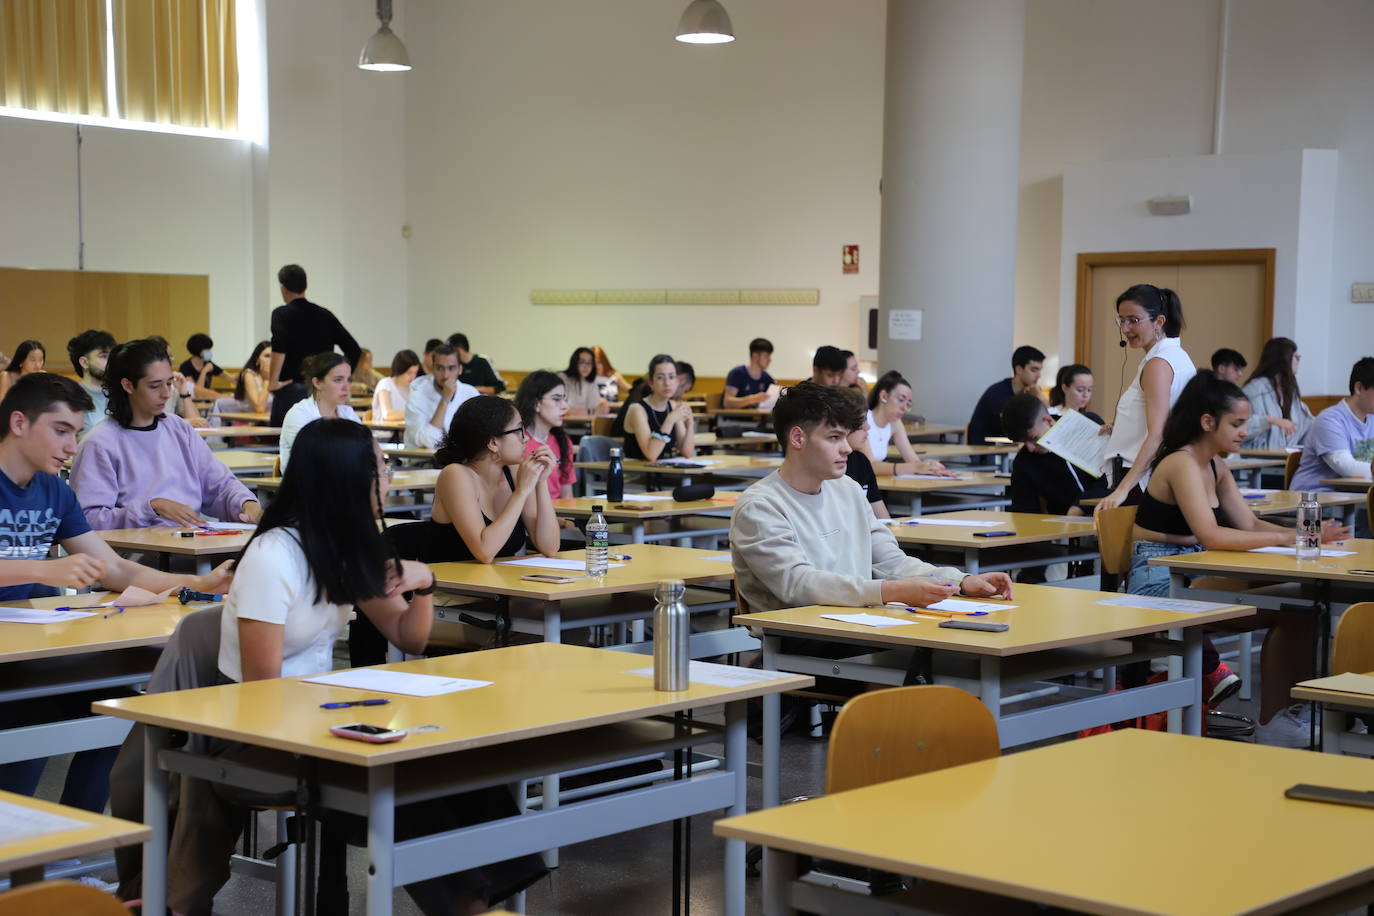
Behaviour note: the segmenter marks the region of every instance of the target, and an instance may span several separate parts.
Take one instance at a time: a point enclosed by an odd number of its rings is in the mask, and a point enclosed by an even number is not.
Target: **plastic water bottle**
[[[1303,491],[1297,511],[1296,538],[1296,555],[1298,560],[1317,560],[1320,555],[1320,541],[1322,521],[1320,505],[1316,491]]]
[[[661,580],[656,587],[653,627],[654,688],[661,691],[679,691],[689,687],[689,660],[688,641],[690,634],[690,624],[685,599],[685,586],[683,580]]]
[[[620,448],[612,447],[609,451],[609,463],[606,487],[606,497],[609,502],[614,503],[623,501],[624,495],[624,483],[622,463],[622,453]]]
[[[596,578],[604,577],[608,570],[609,528],[603,513],[604,506],[598,504],[593,506],[593,513],[585,527],[586,549],[586,574]]]

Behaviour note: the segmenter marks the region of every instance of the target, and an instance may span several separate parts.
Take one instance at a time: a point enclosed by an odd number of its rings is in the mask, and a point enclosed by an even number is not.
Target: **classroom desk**
[[[275,467],[278,456],[275,452],[254,451],[241,449],[218,449],[211,453],[237,476],[270,474]]]
[[[1245,499],[1257,516],[1262,517],[1295,513],[1301,500],[1301,492],[1290,490],[1264,490],[1265,495],[1263,499]],[[1342,523],[1353,527],[1356,510],[1365,504],[1364,494],[1318,491],[1318,504],[1324,509],[1339,509]]]
[[[223,421],[242,423],[258,426],[267,426],[270,419],[270,414],[266,412],[246,412],[234,411],[217,414]]]
[[[912,447],[919,459],[944,461],[948,459],[978,459],[974,463],[995,465],[1001,471],[1008,470],[1010,460],[1021,448],[1018,444],[1000,445],[969,445],[949,443],[913,443]],[[890,445],[884,460],[891,461],[900,461],[900,454],[896,445]]]
[[[1355,477],[1347,478],[1331,478],[1321,480],[1322,485],[1330,487],[1334,490],[1364,494],[1368,492],[1371,486],[1371,480]]]
[[[720,448],[761,447],[772,452],[777,452],[781,449],[776,437],[772,434],[751,436],[747,435],[723,437],[714,432],[697,432],[694,437],[694,441],[698,448],[714,449]]]
[[[878,488],[885,493],[898,493],[908,498],[911,515],[922,515],[924,496],[931,494],[956,494],[978,491],[977,495],[987,497],[975,505],[981,507],[1006,505],[1007,501],[999,496],[984,493],[989,489],[1003,491],[1010,481],[1009,475],[999,477],[995,473],[960,471],[957,477],[950,478],[916,479],[908,477],[878,476]]]
[[[650,541],[679,541],[699,536],[728,535],[734,500],[730,498],[675,502],[669,492],[628,494],[632,497],[658,496],[662,498],[650,501],[639,501],[632,498],[618,503],[609,503],[605,496],[561,498],[552,501],[559,517],[582,519],[589,518],[595,505],[603,505],[603,514],[608,522],[624,524],[628,529],[632,543],[644,543]],[[675,523],[687,517],[713,515],[723,512],[727,514],[716,527],[705,529],[682,528]],[[646,523],[654,520],[669,520],[669,531],[646,534]]]
[[[161,557],[180,556],[194,557],[197,576],[207,574],[217,562],[237,554],[248,544],[252,531],[196,536],[186,538],[179,535],[186,528],[170,526],[157,526],[147,528],[113,529],[95,532],[114,549],[155,553]]]
[[[435,489],[440,471],[436,468],[418,468],[412,470],[396,471],[390,482],[390,491],[407,490],[426,491]],[[277,477],[251,479],[249,482],[254,489],[271,491],[281,487],[281,478]]]
[[[1297,448],[1292,450],[1285,448],[1255,448],[1251,449],[1240,449],[1237,453],[1240,457],[1247,458],[1276,459],[1286,462],[1288,455],[1294,453],[1300,453],[1303,449]]]
[[[835,889],[796,886],[797,855],[817,856],[1068,911],[1113,916],[1213,916],[1217,914],[1330,913],[1351,910],[1374,897],[1374,858],[1369,853],[1369,810],[1286,799],[1283,792],[1299,782],[1365,790],[1369,785],[1369,761],[1127,728],[1107,734],[897,780],[715,822],[717,836],[764,845],[763,913],[774,916],[799,912],[854,913],[867,901]],[[1130,831],[1129,840],[1070,840],[1090,825],[1103,824],[1103,813]],[[1218,842],[1215,831],[1200,828],[1198,818],[1225,808],[1227,842]],[[883,913],[910,912],[897,894]]]
[[[909,438],[916,439],[932,438],[939,442],[944,442],[947,436],[952,436],[956,442],[964,442],[966,428],[962,426],[943,425],[930,423],[921,424],[908,422],[904,424]]]
[[[1183,708],[1182,730],[1199,735],[1203,715],[1200,697],[1203,628],[1209,624],[1254,615],[1253,607],[1222,603],[1195,613],[1099,603],[1133,596],[1053,586],[1017,584],[1011,609],[976,619],[1011,624],[1005,632],[982,632],[942,628],[939,620],[888,607],[872,609],[814,606],[736,615],[733,622],[763,635],[764,668],[896,686],[923,680],[950,684],[978,695],[997,719],[1001,746],[1011,747],[1161,711]],[[1182,655],[1183,667],[1165,682],[1106,692],[1060,684],[1040,685],[1071,700],[1004,714],[1002,707],[1016,701],[1005,688],[1139,660]],[[854,653],[844,659],[796,654],[783,650],[786,636],[848,646]],[[825,614],[867,612],[908,622],[904,626],[876,627],[821,617]],[[764,700],[764,731],[778,727],[777,702]],[[765,784],[764,805],[777,803],[777,784]],[[1157,636],[1170,630],[1169,640]]]
[[[153,832],[144,825],[9,792],[0,791],[0,805],[11,805],[76,822],[68,828],[12,840],[0,833],[0,874],[10,874],[12,886],[43,880],[43,865],[62,859],[73,858],[145,842],[151,838]],[[6,819],[0,814],[0,824]]]
[[[1092,516],[1077,517],[1075,521],[1063,516],[983,510],[966,510],[891,520],[890,527],[903,549],[914,548],[918,555],[923,547],[962,551],[963,555],[962,567],[970,574],[984,572],[1046,566],[1056,563],[1099,559],[1097,544],[1032,552],[1018,551],[1013,548],[1059,542],[1066,544],[1096,537]],[[955,527],[931,522],[962,521],[997,522],[996,527]],[[1013,535],[1002,537],[981,537],[978,532],[1010,531]]]
[[[436,453],[436,449],[419,447],[409,447],[399,443],[386,443],[381,446],[386,457],[403,459],[418,462],[432,464]]]
[[[581,616],[570,620],[563,619],[561,604],[564,600],[639,592],[652,592],[662,579],[680,579],[687,585],[734,580],[734,570],[727,552],[647,544],[613,545],[612,555],[628,555],[634,558],[610,569],[600,582],[578,572],[495,563],[488,565],[469,561],[431,564],[437,586],[460,594],[525,599],[540,603],[543,621],[534,621],[534,632],[550,642],[560,642],[563,630],[608,624],[635,623],[635,642],[643,637],[638,633],[641,623],[653,610],[612,612],[595,618]],[[534,574],[547,574],[577,577],[575,582],[565,584],[531,581],[521,577]],[[557,557],[581,562],[585,557],[585,548],[558,552]]]
[[[1237,477],[1246,481],[1249,486],[1255,487],[1259,486],[1261,473],[1266,469],[1283,469],[1286,463],[1284,458],[1237,457],[1232,456],[1224,460],[1226,467]]]
[[[1374,715],[1374,675],[1349,673],[1300,682],[1292,688],[1291,695],[1296,700],[1319,703],[1322,713],[1322,752],[1333,754],[1351,753],[1368,757],[1374,755],[1374,736],[1367,734],[1354,734],[1349,731],[1353,717]]]
[[[320,703],[358,697],[360,692],[284,678],[95,703],[99,712],[160,727],[146,730],[145,820],[154,833],[145,848],[144,908],[153,913],[164,908],[168,833],[165,771],[191,772],[203,778],[260,788],[295,787],[298,773],[288,754],[318,762],[319,805],[367,817],[367,914],[390,914],[394,888],[429,877],[719,809],[742,815],[746,796],[746,704],[752,698],[810,686],[812,678],[785,675],[726,688],[697,683],[680,692],[655,692],[651,678],[628,673],[652,665],[645,656],[543,643],[385,665],[399,671],[491,681],[490,686],[428,698],[392,695],[388,706],[324,711]],[[724,741],[725,759],[722,769],[564,804],[545,786],[546,803],[539,811],[399,843],[393,836],[395,806],[700,743]],[[170,750],[162,728],[218,737],[284,752],[280,769],[209,762],[186,750]],[[330,736],[328,725],[361,720],[400,728],[438,723],[438,731],[413,732],[394,744],[369,744]],[[744,914],[744,843],[729,841],[725,851],[725,913]],[[659,717],[725,704],[725,726]]]
[[[244,438],[250,437],[263,438],[279,438],[281,431],[279,427],[244,425],[235,425],[233,426],[214,426],[198,427],[194,429],[202,438],[209,439]]]
[[[625,459],[622,464],[623,473],[632,474],[660,475],[681,478],[683,483],[689,483],[696,477],[729,478],[757,478],[765,476],[781,466],[781,457],[742,455],[714,455],[688,459],[702,467],[686,467],[674,464],[663,464],[634,459]],[[607,462],[575,462],[575,468],[604,472],[607,468]]]

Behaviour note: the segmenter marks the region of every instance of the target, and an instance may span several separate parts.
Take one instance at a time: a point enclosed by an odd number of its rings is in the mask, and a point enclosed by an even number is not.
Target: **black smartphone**
[[[990,538],[1014,536],[1015,532],[1009,531],[978,531],[972,536],[984,538]]]
[[[1374,808],[1374,792],[1368,791],[1345,789],[1307,784],[1298,784],[1285,791],[1286,798]]]
[[[950,619],[939,622],[938,626],[944,628],[971,630],[989,632],[1003,632],[1009,630],[1009,624],[996,622],[990,622],[962,619]]]

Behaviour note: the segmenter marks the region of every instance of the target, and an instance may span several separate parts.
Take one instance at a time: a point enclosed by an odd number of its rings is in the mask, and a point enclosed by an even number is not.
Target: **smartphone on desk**
[[[1009,625],[1005,623],[978,621],[962,619],[950,619],[939,622],[938,627],[946,628],[981,631],[986,632],[1003,632],[1009,630]]]
[[[395,730],[364,723],[353,723],[349,724],[330,727],[331,734],[339,737],[371,743],[387,743],[401,740],[406,734],[406,730]]]
[[[562,576],[551,574],[531,574],[520,576],[522,580],[532,581],[544,583],[559,584],[568,584],[578,580],[574,577]]]
[[[1014,536],[1014,532],[1010,531],[978,531],[973,533],[973,537],[988,538],[993,538]]]
[[[622,504],[615,504],[611,507],[620,510],[643,511],[650,511],[653,506],[642,504],[620,503]]]

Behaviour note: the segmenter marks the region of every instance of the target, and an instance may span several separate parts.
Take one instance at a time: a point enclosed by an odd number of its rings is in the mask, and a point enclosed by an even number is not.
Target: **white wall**
[[[408,208],[414,229],[410,262],[411,326],[415,340],[461,330],[503,367],[564,366],[573,347],[600,343],[626,374],[641,374],[650,355],[662,350],[694,363],[699,374],[722,374],[747,359],[747,341],[760,333],[775,342],[775,375],[808,375],[811,352],[823,342],[853,348],[858,342],[858,297],[876,290],[884,12],[882,0],[755,0],[727,4],[740,40],[727,46],[685,46],[672,40],[685,1],[593,0],[577,3],[509,0],[499,3],[411,2],[405,38],[414,63],[407,101]],[[527,300],[531,288],[810,287],[821,290],[820,307],[534,307]],[[841,275],[841,245],[861,245],[861,274]]]

